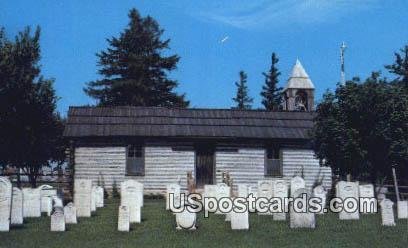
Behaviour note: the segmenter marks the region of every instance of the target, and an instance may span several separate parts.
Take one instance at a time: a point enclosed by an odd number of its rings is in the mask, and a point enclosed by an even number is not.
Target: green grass
[[[408,221],[397,220],[397,227],[382,227],[380,215],[363,215],[359,221],[340,221],[335,213],[317,217],[317,228],[313,230],[307,229],[290,229],[287,222],[279,222],[273,221],[271,216],[259,216],[253,213],[250,217],[250,231],[232,231],[229,222],[224,222],[224,216],[218,215],[212,215],[205,219],[201,213],[198,220],[198,229],[194,231],[175,230],[175,216],[164,210],[164,200],[145,200],[145,205],[142,210],[142,223],[132,225],[132,230],[128,233],[117,232],[117,218],[118,200],[109,200],[104,208],[98,209],[95,215],[91,218],[81,218],[77,225],[67,225],[67,231],[62,233],[50,233],[50,217],[26,218],[23,227],[13,227],[9,233],[0,233],[0,247],[101,247],[204,247],[208,248],[215,247],[404,247],[408,247]]]

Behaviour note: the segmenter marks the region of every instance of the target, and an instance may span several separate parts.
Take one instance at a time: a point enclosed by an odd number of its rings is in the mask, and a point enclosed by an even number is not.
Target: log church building
[[[70,107],[64,134],[65,138],[70,141],[69,156],[75,179],[83,178],[92,180],[109,191],[127,179],[135,179],[144,184],[145,194],[156,194],[165,192],[167,184],[175,183],[180,180],[182,188],[187,189],[186,178],[187,172],[192,172],[197,188],[201,188],[206,184],[222,183],[222,173],[227,171],[236,184],[245,184],[256,185],[259,180],[276,178],[276,177],[288,179],[296,175],[302,175],[308,187],[321,180],[326,189],[331,187],[331,168],[321,167],[311,148],[309,132],[313,126],[314,106],[314,85],[299,61],[296,61],[283,92],[283,111],[216,109],[187,109],[156,107]]]

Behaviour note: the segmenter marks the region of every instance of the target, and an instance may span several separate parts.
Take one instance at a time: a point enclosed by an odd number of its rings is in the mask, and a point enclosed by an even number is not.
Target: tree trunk
[[[30,183],[32,188],[36,188],[37,186],[37,170],[35,169],[30,169],[29,172],[29,177]]]
[[[21,188],[21,181],[20,168],[18,168],[17,171],[17,187],[20,188]]]

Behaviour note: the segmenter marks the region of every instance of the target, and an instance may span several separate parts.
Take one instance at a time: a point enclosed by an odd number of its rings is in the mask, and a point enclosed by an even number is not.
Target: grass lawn
[[[50,233],[50,217],[32,218],[26,218],[23,227],[13,227],[9,233],[0,233],[0,247],[101,247],[204,247],[208,248],[215,247],[403,247],[408,248],[408,221],[397,220],[397,227],[382,227],[380,215],[363,215],[359,221],[340,221],[335,213],[317,217],[317,226],[316,230],[302,229],[290,229],[287,222],[279,222],[273,221],[271,216],[259,216],[253,213],[250,217],[250,231],[234,231],[230,229],[230,223],[224,221],[224,216],[218,215],[212,215],[205,219],[201,213],[198,220],[198,227],[197,231],[175,230],[175,216],[164,210],[165,204],[163,200],[145,200],[145,205],[142,210],[142,223],[132,225],[131,233],[122,233],[117,231],[118,200],[108,200],[105,207],[97,210],[96,214],[91,218],[79,218],[79,224],[73,225],[67,225],[67,231],[62,233]]]

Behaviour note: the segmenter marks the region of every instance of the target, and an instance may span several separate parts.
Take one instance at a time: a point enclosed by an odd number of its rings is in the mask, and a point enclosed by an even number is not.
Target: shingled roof
[[[257,110],[203,109],[180,109],[156,107],[70,107],[68,114],[68,118],[64,132],[64,136],[68,138],[93,137],[136,136],[145,137],[203,137],[273,139],[308,139],[308,131],[313,127],[313,113],[307,112],[273,112]]]

